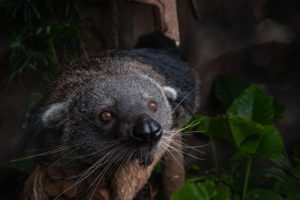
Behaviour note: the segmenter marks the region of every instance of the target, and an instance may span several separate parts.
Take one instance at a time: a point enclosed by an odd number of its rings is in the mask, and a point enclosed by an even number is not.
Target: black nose
[[[153,144],[157,142],[158,142],[162,135],[162,130],[160,124],[154,120],[149,116],[145,114],[141,114],[136,120],[135,123],[131,136],[134,139],[139,140],[144,142],[148,142]]]

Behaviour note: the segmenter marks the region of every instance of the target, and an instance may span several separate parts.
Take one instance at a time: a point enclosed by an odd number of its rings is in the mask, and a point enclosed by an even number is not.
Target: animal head
[[[68,151],[63,154],[71,153],[68,157],[78,158],[85,163],[101,163],[104,165],[114,165],[134,159],[138,159],[142,165],[147,165],[151,164],[154,154],[161,149],[166,147],[163,141],[171,134],[172,120],[172,113],[171,102],[175,100],[177,96],[176,90],[170,86],[166,86],[154,79],[150,72],[145,73],[135,69],[123,67],[123,71],[114,65],[106,71],[102,71],[94,74],[84,81],[80,80],[75,80],[81,84],[74,84],[74,88],[70,87],[64,98],[54,101],[43,110],[41,117],[42,125],[48,130],[61,130],[61,134],[57,134],[51,137],[60,137],[52,140],[59,139],[60,143],[69,146]]]

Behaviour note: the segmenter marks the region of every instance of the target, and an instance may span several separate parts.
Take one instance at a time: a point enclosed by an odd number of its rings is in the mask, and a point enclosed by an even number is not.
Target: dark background
[[[70,14],[58,15],[54,17],[46,14],[52,9],[39,5],[46,1],[28,1],[40,8],[40,19],[31,18],[23,20],[22,4],[27,1],[17,0],[12,1],[1,1],[0,42],[0,79],[2,83],[0,90],[0,161],[4,162],[13,158],[21,137],[24,132],[30,111],[38,101],[48,85],[54,80],[64,64],[75,58],[90,54],[96,54],[100,51],[121,48],[133,48],[140,36],[161,30],[157,7],[139,2],[123,0],[117,1],[90,0],[86,1],[70,1]],[[300,115],[300,80],[299,76],[300,58],[299,48],[300,24],[300,4],[298,0],[287,0],[283,1],[275,0],[177,0],[177,4],[180,38],[180,51],[185,57],[198,71],[202,80],[201,93],[201,112],[207,114],[215,114],[221,110],[211,93],[214,79],[221,74],[229,74],[236,75],[250,82],[259,84],[278,99],[286,108],[285,117],[277,122],[284,139],[288,153],[300,141],[300,134],[298,126]],[[31,50],[39,52],[51,52],[50,63],[39,61],[30,65],[25,65],[24,70],[11,77],[19,68],[23,61],[17,62],[22,55],[19,50],[13,55],[16,44],[17,35],[21,38],[21,42]],[[56,20],[66,20],[69,16],[74,24],[74,29],[67,29],[72,34],[68,35],[65,29],[55,29]],[[59,1],[52,1],[53,8],[67,6]],[[18,11],[9,10],[10,6],[16,7],[16,2],[21,5]],[[39,36],[28,34],[25,38],[20,37],[27,34],[30,28]],[[55,52],[48,50],[50,41],[54,41],[53,45]],[[48,26],[52,27],[49,33],[42,34],[47,31]],[[44,41],[48,42],[45,48],[41,45]],[[57,59],[52,59],[55,54]],[[75,37],[72,33],[78,33]]]

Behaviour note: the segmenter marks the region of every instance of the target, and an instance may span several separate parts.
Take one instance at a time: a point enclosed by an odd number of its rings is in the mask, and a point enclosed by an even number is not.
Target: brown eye
[[[154,101],[150,101],[149,103],[148,101],[148,106],[149,110],[153,111],[151,112],[156,112],[158,108],[158,106],[156,102]]]
[[[111,121],[113,118],[113,116],[111,112],[105,111],[103,112],[99,115],[99,119],[103,122],[107,123]]]

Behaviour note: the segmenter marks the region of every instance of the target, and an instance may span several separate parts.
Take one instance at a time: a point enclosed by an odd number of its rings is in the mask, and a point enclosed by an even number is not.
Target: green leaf
[[[219,115],[211,118],[206,116],[200,115],[195,116],[189,124],[194,124],[193,128],[189,129],[186,130],[189,131],[196,129],[199,133],[215,138],[227,140],[227,141],[232,142],[232,137],[230,128],[228,124],[228,119],[226,114],[224,115]]]
[[[230,200],[230,188],[226,186],[222,185],[224,186],[220,186],[217,191],[216,198],[215,196],[215,200]]]
[[[200,132],[207,132],[210,118],[206,116],[199,114],[197,115],[195,115],[183,128],[184,132],[187,132],[192,131],[196,129]]]
[[[216,188],[214,182],[210,181],[207,181],[201,184],[204,186],[204,187],[207,193],[208,193],[209,199],[214,196],[216,192]]]
[[[246,200],[284,200],[280,195],[275,193],[271,190],[263,189],[254,189],[247,193]]]
[[[214,181],[208,181],[200,182],[196,180],[193,181],[189,181],[180,189],[176,192],[172,194],[170,200],[182,200],[186,199],[191,200],[230,200],[230,188],[226,186],[222,185],[217,187]]]
[[[184,186],[174,193],[172,195],[170,199],[171,200],[181,200],[185,199],[192,200],[210,200],[209,194],[204,185],[198,182],[187,182]]]
[[[273,126],[267,125],[269,126],[265,126],[264,129],[262,136],[260,140],[260,143],[257,149],[256,155],[258,156],[272,158],[277,156],[280,155],[283,149],[283,141],[279,131],[278,130],[275,126]]]
[[[228,123],[228,119],[227,115],[219,115],[215,117],[214,117],[209,120],[208,129],[208,135],[213,137],[223,139],[232,143],[233,143],[233,139],[231,131]]]
[[[230,116],[238,116],[247,118],[263,125],[270,124],[272,124],[274,116],[273,99],[273,98],[267,95],[266,95],[264,91],[255,86],[250,86],[250,87],[243,91],[238,98],[234,100],[234,101],[230,107],[227,112]]]
[[[246,118],[239,117],[235,116],[231,116],[229,119],[229,122],[234,142],[237,148],[242,150],[245,153],[250,154],[254,154],[259,145],[260,135],[263,131],[263,127],[260,125]]]
[[[231,105],[235,98],[237,98],[241,92],[249,86],[249,84],[242,80],[236,77],[225,76],[221,76],[215,80],[215,94],[218,99],[227,107],[228,107]]]
[[[279,132],[275,127],[270,125],[264,126],[261,125],[252,121],[247,118],[233,116],[229,118],[229,122],[231,129],[234,142],[239,151],[238,157],[242,155],[250,155],[255,156],[266,157],[270,158],[280,154],[283,148],[283,142]]]

